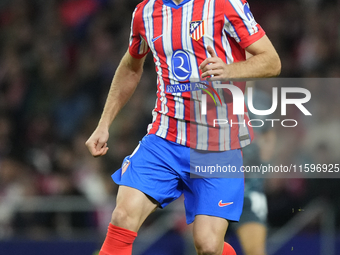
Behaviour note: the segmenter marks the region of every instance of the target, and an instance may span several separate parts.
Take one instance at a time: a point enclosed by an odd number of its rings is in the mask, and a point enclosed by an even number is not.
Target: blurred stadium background
[[[145,133],[147,124],[151,121],[151,111],[155,98],[156,79],[151,55],[147,60],[143,77],[134,95],[113,124],[111,128],[108,157],[93,159],[85,147],[84,143],[97,124],[114,72],[128,45],[131,14],[139,0],[0,0],[0,254],[50,254],[94,254],[102,243],[114,204],[117,187],[110,179],[110,174],[120,167],[123,158],[131,152]],[[282,60],[282,77],[307,77],[340,78],[340,0],[249,0],[254,15],[274,44]],[[275,178],[266,180],[265,190],[268,200],[269,255],[303,254],[314,255],[331,255],[340,254],[340,183],[338,179],[297,178],[293,179]],[[335,79],[333,86],[308,86],[313,98],[317,103],[313,109],[313,122],[304,121],[297,128],[289,129],[278,128],[278,143],[272,163],[340,163],[340,143],[339,139],[340,121],[340,94],[339,79]],[[148,254],[169,255],[194,254],[189,231],[185,224],[182,205],[180,201],[163,210],[159,210],[148,219],[136,241],[134,255]],[[240,251],[235,235],[231,232],[227,238]],[[296,119],[302,118],[296,112],[292,112]],[[157,246],[164,252],[154,252]]]

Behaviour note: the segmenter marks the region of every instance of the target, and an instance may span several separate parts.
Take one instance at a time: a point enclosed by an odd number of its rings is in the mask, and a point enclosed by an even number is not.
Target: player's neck
[[[177,5],[178,5],[182,2],[184,1],[182,0],[173,0],[173,2]]]

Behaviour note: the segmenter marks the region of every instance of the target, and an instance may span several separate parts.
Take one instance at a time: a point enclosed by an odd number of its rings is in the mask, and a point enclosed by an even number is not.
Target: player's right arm
[[[126,103],[133,93],[137,86],[142,74],[145,57],[139,58],[132,57],[128,50],[123,57],[117,69],[111,84],[107,99],[100,119],[96,129],[94,131],[90,137],[86,142],[86,145],[92,155],[95,157],[101,156],[106,154],[108,150],[107,143],[109,136],[109,128],[112,122],[118,113]]]

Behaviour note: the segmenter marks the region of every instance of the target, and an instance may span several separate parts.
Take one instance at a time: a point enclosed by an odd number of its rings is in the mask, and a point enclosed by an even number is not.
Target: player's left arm
[[[227,65],[221,58],[217,57],[212,47],[208,46],[207,49],[211,56],[203,61],[200,66],[202,73],[201,77],[211,81],[219,80],[220,81],[237,80],[249,78],[261,78],[278,76],[281,71],[281,61],[274,47],[266,35],[264,36],[244,49],[253,56],[244,61],[238,62]]]

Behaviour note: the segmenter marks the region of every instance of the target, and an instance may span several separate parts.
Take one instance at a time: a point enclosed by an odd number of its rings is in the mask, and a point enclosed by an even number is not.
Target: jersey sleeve
[[[252,13],[251,13],[249,5],[246,0],[225,0],[224,17],[225,22],[224,27],[225,31],[238,42],[243,49],[247,47],[261,38],[265,35],[265,33],[261,26],[256,22]]]
[[[139,4],[135,9],[132,16],[131,29],[129,43],[129,53],[135,58],[141,58],[145,56],[150,50],[146,40],[142,37],[142,34],[145,34],[144,30],[145,31],[144,27],[142,8]]]

